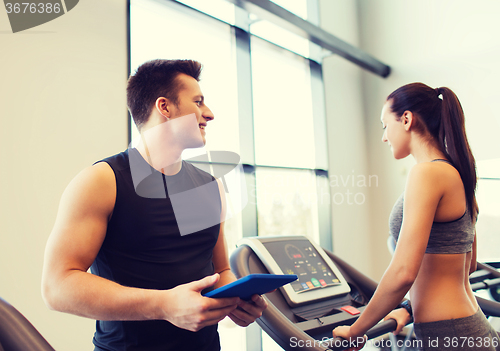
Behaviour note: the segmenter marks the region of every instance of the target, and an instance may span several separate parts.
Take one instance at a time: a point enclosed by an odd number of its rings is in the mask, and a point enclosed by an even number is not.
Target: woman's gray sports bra
[[[475,233],[475,226],[471,219],[468,208],[467,208],[464,214],[459,218],[455,220],[447,222],[433,222],[430,233],[428,244],[425,253],[438,254],[452,254],[465,253],[471,251]],[[389,220],[390,232],[395,241],[397,242],[401,228],[403,219],[404,192],[396,202],[392,210]],[[442,161],[448,162],[444,160],[438,160]]]

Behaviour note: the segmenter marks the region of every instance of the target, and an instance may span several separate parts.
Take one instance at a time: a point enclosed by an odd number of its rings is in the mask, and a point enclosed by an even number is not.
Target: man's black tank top
[[[152,168],[142,157],[136,149],[130,149],[126,151],[100,161],[108,163],[114,172],[116,180],[116,199],[113,212],[108,224],[105,240],[91,268],[92,273],[125,286],[149,289],[170,289],[178,285],[201,279],[215,272],[212,261],[213,249],[219,236],[221,205],[219,189],[216,181],[211,175],[184,161],[180,172],[173,176],[166,176]],[[191,332],[177,327],[166,321],[156,320],[152,321],[97,321],[94,339],[95,350],[115,351],[122,350],[160,351],[173,350],[219,350],[220,346],[217,325],[206,327],[197,332]],[[196,227],[196,232],[190,231],[182,224],[182,236],[176,218],[176,214],[192,219],[190,223],[202,223]],[[184,207],[177,205],[182,201]],[[189,209],[191,213],[184,213]]]

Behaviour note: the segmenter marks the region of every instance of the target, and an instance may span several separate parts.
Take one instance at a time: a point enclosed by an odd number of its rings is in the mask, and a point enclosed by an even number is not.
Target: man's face
[[[173,110],[170,116],[170,123],[181,122],[175,120],[181,118],[185,119],[184,123],[179,123],[183,128],[183,134],[190,135],[195,138],[199,139],[200,134],[203,146],[206,142],[206,132],[207,122],[214,119],[214,115],[205,103],[203,94],[197,81],[193,77],[183,74],[179,74],[177,78],[180,88],[178,95],[178,105],[173,107]],[[199,134],[194,135],[195,131]]]

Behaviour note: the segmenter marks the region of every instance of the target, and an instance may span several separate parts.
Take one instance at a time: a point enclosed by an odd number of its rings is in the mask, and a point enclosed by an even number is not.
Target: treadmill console
[[[306,237],[278,237],[252,237],[243,239],[237,244],[250,246],[271,274],[296,274],[300,279],[280,288],[288,304],[293,307],[312,302],[343,295],[350,293],[350,288],[346,281],[337,267],[320,247]]]

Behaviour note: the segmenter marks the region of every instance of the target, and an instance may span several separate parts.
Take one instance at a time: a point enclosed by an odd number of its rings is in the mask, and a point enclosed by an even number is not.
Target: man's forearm
[[[152,290],[126,287],[86,272],[73,271],[64,278],[51,284],[44,283],[43,296],[46,303],[51,309],[99,320],[139,320],[160,319],[159,301],[167,291]]]

